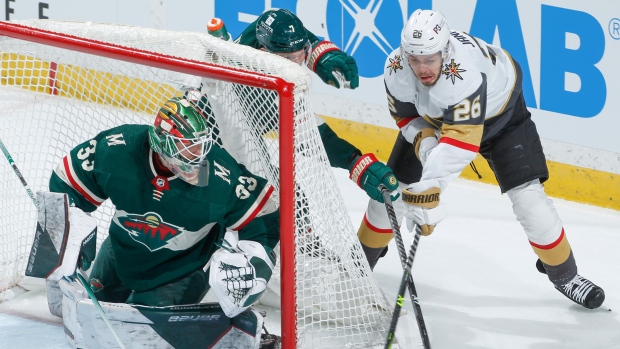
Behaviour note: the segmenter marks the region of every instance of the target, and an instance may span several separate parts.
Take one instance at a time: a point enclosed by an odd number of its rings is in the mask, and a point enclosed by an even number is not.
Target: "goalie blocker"
[[[58,288],[58,281],[64,277],[72,278],[75,273],[77,266],[86,271],[94,259],[96,252],[96,240],[97,224],[96,220],[77,208],[69,206],[67,195],[62,193],[37,192],[37,224],[33,242],[25,273],[28,276],[46,279],[48,306],[51,313],[56,316],[62,316],[61,308],[62,296]]]
[[[97,224],[95,219],[89,216],[80,209],[69,207],[68,199],[66,194],[47,192],[37,192],[38,207],[37,212],[37,226],[25,274],[34,277],[58,280],[64,276],[69,276],[73,275],[78,265],[84,270],[88,270],[96,252],[96,234]]]

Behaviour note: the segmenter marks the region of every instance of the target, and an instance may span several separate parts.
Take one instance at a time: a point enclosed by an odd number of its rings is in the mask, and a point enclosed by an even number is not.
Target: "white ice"
[[[441,198],[448,208],[448,216],[431,236],[422,238],[414,261],[413,275],[425,321],[430,330],[433,349],[465,349],[469,348],[508,349],[591,349],[620,348],[620,279],[618,275],[620,264],[620,212],[557,199],[553,200],[562,220],[578,264],[580,273],[605,289],[606,297],[605,305],[613,311],[603,309],[589,310],[576,305],[555,290],[546,277],[535,269],[536,257],[529,245],[526,236],[513,215],[509,199],[495,186],[458,179],[451,183]],[[61,320],[50,315],[45,302],[44,291],[34,287],[32,291],[0,304],[0,348],[69,348],[65,341]],[[402,273],[397,251],[392,241],[388,255],[377,263],[374,275],[389,297],[395,300]],[[359,224],[367,204],[365,193],[349,180],[344,170],[334,170],[355,226]],[[406,246],[410,243],[412,235],[403,231]],[[397,331],[417,331],[417,328],[402,328]],[[404,308],[412,312],[408,297]]]

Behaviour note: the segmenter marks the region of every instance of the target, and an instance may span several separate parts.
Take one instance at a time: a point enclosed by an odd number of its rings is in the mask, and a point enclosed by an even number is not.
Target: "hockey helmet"
[[[417,9],[410,17],[402,31],[401,36],[401,48],[403,55],[429,55],[441,52],[442,59],[446,60],[449,52],[449,44],[450,30],[446,19],[440,11],[423,10]]]
[[[185,181],[193,185],[204,186],[208,185],[209,163],[206,157],[215,141],[215,125],[210,123],[206,117],[189,101],[178,97],[174,97],[163,104],[158,111],[153,125],[149,128],[149,143],[152,149],[159,154],[165,166]]]
[[[267,51],[275,53],[287,53],[299,51],[305,49],[309,46],[309,40],[307,32],[300,19],[294,14],[288,10],[284,9],[270,10],[263,13],[258,19],[256,25],[256,36],[258,41]]]

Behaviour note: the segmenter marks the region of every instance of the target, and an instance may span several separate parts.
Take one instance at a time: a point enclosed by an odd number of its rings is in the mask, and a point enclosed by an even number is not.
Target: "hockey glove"
[[[439,198],[440,194],[440,187],[437,180],[424,180],[410,185],[403,190],[402,199],[405,204],[405,215],[407,227],[409,231],[413,230],[414,224],[418,224],[422,231],[422,235],[427,236],[433,232],[435,226],[447,216],[445,208],[440,202]]]
[[[268,282],[271,277],[276,258],[273,252],[268,254],[265,249],[260,243],[248,240],[234,241],[223,240],[221,248],[214,253],[211,260],[209,282],[224,313],[230,318],[237,316],[257,301],[265,290]]]
[[[354,159],[349,165],[350,177],[355,183],[367,193],[370,198],[384,204],[380,186],[383,185],[391,192],[398,190],[398,181],[390,168],[377,160],[374,154],[365,154]],[[399,194],[394,192],[391,196],[393,201],[397,199]]]
[[[341,88],[341,81],[345,88],[356,89],[359,85],[359,81],[358,68],[355,59],[339,49],[336,45],[328,41],[321,41],[313,44],[312,52],[308,61],[308,67],[318,75],[324,82],[337,88]]]

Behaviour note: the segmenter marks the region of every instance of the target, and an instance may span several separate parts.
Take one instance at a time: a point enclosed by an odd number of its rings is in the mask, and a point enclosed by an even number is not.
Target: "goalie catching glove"
[[[275,264],[276,258],[273,252],[268,254],[264,247],[258,242],[247,240],[237,241],[228,233],[226,238],[222,241],[221,248],[212,255],[209,276],[209,282],[224,313],[230,318],[237,316],[257,301],[265,290]]]
[[[414,223],[420,226],[422,236],[429,236],[433,231],[435,226],[447,216],[445,208],[439,199],[440,193],[440,186],[438,180],[424,180],[410,185],[402,191],[402,199],[405,204],[405,214],[407,227],[409,231],[413,231]]]
[[[384,204],[383,197],[381,191],[381,185],[385,186],[391,193],[398,189],[398,182],[391,168],[380,162],[376,158],[373,154],[366,154],[356,158],[349,164],[350,178],[354,182],[367,193],[370,198]],[[396,200],[400,194],[396,193],[391,195],[392,201]]]
[[[337,88],[341,87],[340,83],[344,82],[344,88],[356,89],[359,85],[359,81],[358,68],[355,59],[344,52],[331,42],[327,41],[320,41],[313,44],[312,51],[307,64],[309,69],[315,72],[324,82]]]

